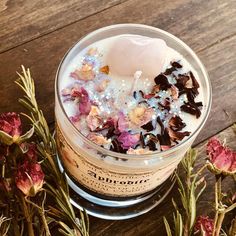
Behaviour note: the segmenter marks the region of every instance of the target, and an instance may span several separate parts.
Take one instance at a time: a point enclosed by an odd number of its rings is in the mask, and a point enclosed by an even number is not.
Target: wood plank
[[[187,0],[180,0],[167,1],[163,0],[157,1],[149,0],[145,1],[137,0],[130,0],[113,8],[111,11],[107,10],[100,14],[86,19],[86,27],[83,20],[82,24],[78,22],[72,26],[75,35],[80,36],[94,29],[108,24],[130,22],[143,23],[156,26],[164,29],[180,37],[196,50],[207,46],[236,33],[236,2],[233,0],[221,0],[223,1],[213,0],[207,1],[201,0],[196,2]],[[57,0],[51,1],[41,0],[43,1],[21,0],[15,1],[3,0],[0,5],[0,52],[4,51],[12,47],[23,43],[67,25],[77,21],[97,12],[101,11],[124,1],[125,0],[105,0],[101,1],[91,0],[73,0],[63,1]]]
[[[123,221],[108,221],[94,218],[90,216],[91,235],[96,236],[111,236],[109,235],[118,236],[144,236],[142,235],[153,236],[159,235],[163,236],[166,235],[163,222],[163,215],[170,219],[172,218],[172,213],[173,209],[171,201],[173,197],[176,201],[179,206],[180,200],[176,185],[170,195],[164,200],[162,204],[154,209],[150,212],[142,216],[136,218]],[[202,173],[207,181],[207,187],[203,194],[200,198],[199,203],[197,209],[199,215],[208,215],[213,217],[212,213],[213,213],[212,203],[214,200],[214,188],[213,190],[215,176],[206,170]],[[227,145],[235,150],[236,150],[236,137],[231,126],[216,136],[218,136],[222,140],[227,139]],[[196,170],[204,164],[206,157],[206,153],[205,148],[206,142],[204,142],[195,147],[198,151],[198,156],[196,164]],[[223,186],[225,190],[231,190],[232,192],[236,191],[236,187],[235,182],[231,181],[231,178],[227,177],[223,182]],[[229,223],[229,221],[225,220],[224,225]],[[233,215],[231,215],[232,220]],[[180,175],[183,177],[183,174]]]
[[[0,52],[4,51],[21,44],[48,33],[89,16],[106,9],[125,1],[123,0],[69,0],[65,1],[57,0],[50,1],[44,0],[36,1],[38,0],[20,0],[16,1],[2,0],[0,3]]]

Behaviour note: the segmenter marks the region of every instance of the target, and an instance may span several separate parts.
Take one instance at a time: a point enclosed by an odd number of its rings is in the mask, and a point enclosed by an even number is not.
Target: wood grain
[[[38,1],[28,0],[19,0],[15,1],[5,0],[0,0],[0,52],[5,51],[11,48],[36,38],[42,35],[47,34],[59,28],[65,27],[65,26],[94,14],[110,7],[125,1],[123,0],[69,0],[65,1],[57,0],[49,0],[51,1],[43,0]]]
[[[172,206],[171,200],[173,197],[180,207],[179,194],[178,196],[177,186],[175,186],[170,195],[166,198],[162,204],[154,209],[150,212],[142,216],[133,219],[122,221],[108,221],[94,218],[90,216],[91,230],[91,235],[94,236],[135,236],[162,236],[166,235],[163,223],[163,216],[165,216],[170,220],[172,216],[173,207]],[[197,209],[199,215],[208,215],[213,218],[213,209],[211,204],[214,199],[214,188],[213,188],[215,179],[214,175],[207,170],[202,173],[207,182],[207,187],[203,194],[200,198],[199,203]],[[231,126],[216,136],[218,136],[222,140],[227,139],[227,145],[235,150],[236,150],[236,136]],[[196,147],[198,152],[198,156],[196,164],[196,169],[198,169],[204,164],[206,157],[206,152],[205,150],[206,142],[203,142]],[[225,190],[235,192],[236,188],[235,182],[231,181],[231,177],[227,177],[223,182],[223,186]],[[228,223],[230,221],[225,221],[224,225]],[[183,179],[183,172],[180,174]],[[232,220],[233,215],[231,215]]]

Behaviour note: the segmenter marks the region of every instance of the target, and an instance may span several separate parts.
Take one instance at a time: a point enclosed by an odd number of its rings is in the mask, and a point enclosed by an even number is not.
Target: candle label
[[[161,169],[155,171],[137,172],[133,168],[127,173],[122,172],[119,170],[116,172],[103,167],[104,162],[99,166],[92,163],[85,157],[75,151],[71,146],[64,136],[62,132],[57,125],[56,132],[56,140],[58,148],[58,152],[66,172],[71,176],[78,182],[86,188],[99,194],[116,197],[128,197],[142,194],[152,190],[165,181],[171,174],[178,165],[179,159],[175,160],[175,162]]]

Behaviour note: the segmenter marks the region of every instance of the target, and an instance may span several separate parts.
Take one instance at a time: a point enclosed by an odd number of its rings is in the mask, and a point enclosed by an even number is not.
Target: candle
[[[125,198],[142,199],[144,194],[150,196],[144,198],[150,200],[154,190],[162,184],[169,190],[173,183],[167,181],[202,127],[209,113],[211,95],[209,82],[205,71],[196,55],[183,43],[175,37],[155,28],[146,26],[129,24],[108,27],[91,33],[76,44],[67,55],[60,66],[56,83],[56,108],[57,132],[56,136],[60,161],[69,181],[69,184],[76,193],[82,196],[86,196],[88,202],[94,204],[104,213],[103,205],[115,207],[121,203],[130,207],[134,202],[124,202]]]
[[[75,57],[65,72],[61,86],[61,99],[66,112],[72,122],[84,136],[99,145],[113,151],[129,154],[142,154],[154,151],[162,151],[171,148],[185,139],[194,131],[201,121],[201,114],[203,95],[197,74],[192,67],[183,56],[173,49],[167,46],[164,40],[137,35],[119,35],[114,37],[107,38],[88,46]]]

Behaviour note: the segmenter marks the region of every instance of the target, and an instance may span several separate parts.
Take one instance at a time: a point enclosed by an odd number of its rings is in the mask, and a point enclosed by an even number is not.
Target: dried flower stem
[[[30,236],[34,236],[33,224],[32,223],[31,215],[30,215],[28,207],[25,201],[25,199],[21,193],[20,194],[20,199],[22,203],[23,210],[27,224],[28,234]]]

